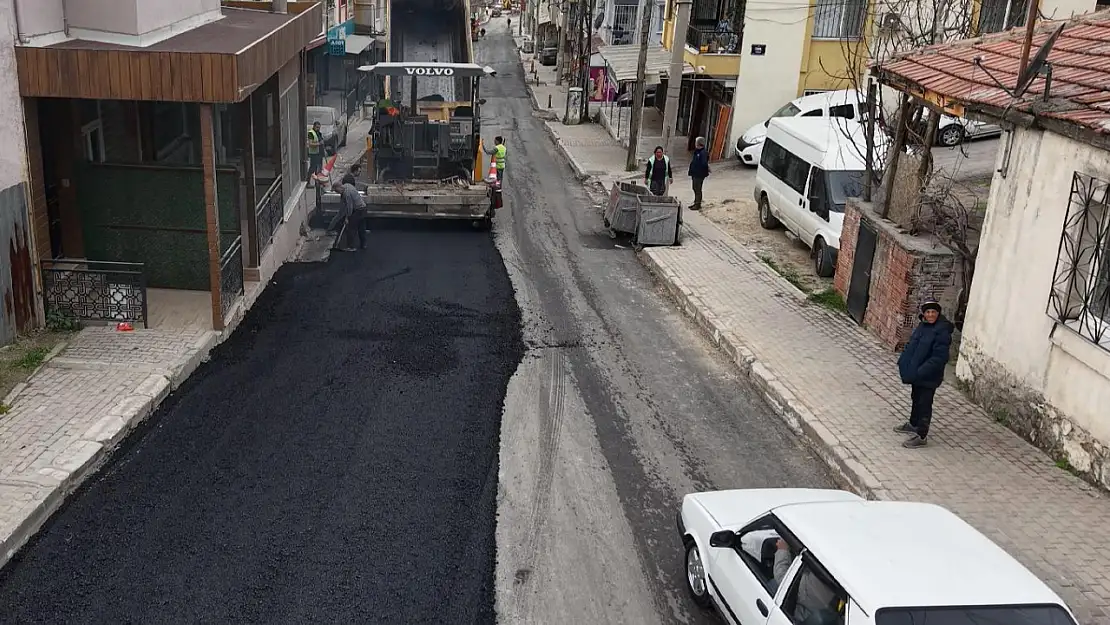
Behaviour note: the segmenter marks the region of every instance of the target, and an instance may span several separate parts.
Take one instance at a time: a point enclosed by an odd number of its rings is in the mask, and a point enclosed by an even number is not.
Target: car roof
[[[845,589],[866,613],[872,615],[881,608],[910,607],[1064,604],[1057,595],[1020,563],[973,527],[943,507],[925,503],[882,501],[851,501],[787,504],[771,510]]]
[[[845,90],[827,91],[800,97],[792,101],[793,104],[804,111],[824,105],[833,106],[854,102],[858,105],[866,99],[856,89],[847,89]]]
[[[827,171],[843,170],[862,171],[866,169],[864,136],[865,128],[858,122],[842,118],[824,117],[782,117],[771,119],[768,127],[767,138],[773,140],[792,152]]]

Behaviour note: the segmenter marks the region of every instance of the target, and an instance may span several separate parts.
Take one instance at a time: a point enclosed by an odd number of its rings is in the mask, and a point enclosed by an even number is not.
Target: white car
[[[771,119],[782,117],[835,117],[852,120],[861,121],[866,108],[865,97],[855,90],[838,90],[804,96],[787,103],[770,116],[767,120],[758,123],[747,129],[736,142],[736,152],[738,160],[743,164],[754,167],[759,164],[762,151],[762,145]]]
[[[809,489],[755,489],[695,493],[685,496],[676,522],[686,551],[685,577],[689,594],[700,607],[715,606],[724,620],[731,625],[986,625],[1077,625],[1073,614],[1055,593],[1007,553],[950,511],[933,504],[866,500],[846,491]]]
[[[977,139],[1001,135],[1003,129],[999,125],[963,118],[954,117],[949,115],[942,115],[936,135],[936,144],[945,147],[953,147],[962,143],[967,139]]]

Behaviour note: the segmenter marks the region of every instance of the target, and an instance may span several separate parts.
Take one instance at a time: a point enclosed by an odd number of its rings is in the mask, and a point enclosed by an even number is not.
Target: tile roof
[[[1052,69],[1049,99],[1044,101],[1045,76],[1038,77],[1022,97],[1015,101],[998,83],[1012,90],[1016,86],[1025,31],[1021,28],[978,38],[930,46],[899,55],[874,70],[882,82],[898,87],[917,87],[963,104],[968,110],[989,113],[1011,108],[1036,117],[1070,123],[1105,136],[1110,136],[1110,11],[1100,11],[1064,21],[1046,21],[1036,27],[1030,58],[1062,23],[1066,26],[1049,53],[1048,61]]]

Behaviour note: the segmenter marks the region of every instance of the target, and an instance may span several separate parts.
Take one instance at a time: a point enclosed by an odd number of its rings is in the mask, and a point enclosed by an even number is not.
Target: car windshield
[[[306,115],[309,125],[318,122],[323,126],[332,125],[335,123],[334,115],[331,109],[315,107],[308,107],[306,111]]]
[[[792,103],[788,103],[775,112],[771,116],[764,124],[764,126],[768,126],[771,118],[784,117],[792,117],[797,115],[802,111]]]
[[[876,613],[876,625],[1075,625],[1075,622],[1065,610],[1058,606],[1017,606],[910,608],[882,609]]]
[[[848,198],[853,198],[862,196],[865,179],[865,172],[859,171],[829,171],[827,177],[830,197],[837,213],[843,211]],[[875,178],[881,180],[882,172],[875,172]]]

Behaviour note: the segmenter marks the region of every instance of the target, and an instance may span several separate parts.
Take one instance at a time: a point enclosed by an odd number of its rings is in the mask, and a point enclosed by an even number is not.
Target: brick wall
[[[920,304],[929,298],[937,299],[948,313],[955,312],[959,288],[959,263],[955,253],[930,238],[910,235],[893,223],[879,218],[867,203],[850,201],[846,209],[834,286],[837,292],[846,298],[850,287],[860,224],[864,223],[878,234],[870,278],[869,299],[862,324],[875,334],[883,345],[894,350],[901,350],[916,324]]]

